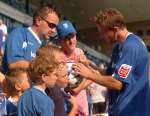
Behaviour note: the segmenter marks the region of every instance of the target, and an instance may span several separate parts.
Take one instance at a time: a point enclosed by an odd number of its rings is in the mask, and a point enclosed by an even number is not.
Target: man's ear
[[[41,22],[41,18],[40,17],[36,17],[35,22],[36,25],[39,26]]]
[[[16,82],[15,87],[16,90],[20,91],[21,89],[21,84],[18,82]]]

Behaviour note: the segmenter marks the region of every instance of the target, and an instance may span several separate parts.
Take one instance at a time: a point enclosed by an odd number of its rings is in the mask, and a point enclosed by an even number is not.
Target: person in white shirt
[[[7,30],[7,26],[4,24],[2,19],[0,19],[0,30],[4,31],[3,32],[3,41],[4,43],[6,41],[7,33],[8,35]]]

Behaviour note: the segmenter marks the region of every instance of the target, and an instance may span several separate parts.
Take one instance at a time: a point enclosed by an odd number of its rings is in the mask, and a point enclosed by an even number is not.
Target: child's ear
[[[113,29],[116,33],[119,29],[117,26],[114,26]]]
[[[21,84],[17,82],[15,85],[15,89],[19,91],[21,90]]]
[[[45,80],[46,74],[42,74],[42,79],[45,83]]]

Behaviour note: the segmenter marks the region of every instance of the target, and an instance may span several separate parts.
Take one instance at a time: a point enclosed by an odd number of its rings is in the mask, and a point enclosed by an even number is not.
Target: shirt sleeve
[[[136,47],[136,45],[131,44],[133,43],[129,43],[125,45],[123,46],[125,47],[123,47],[121,56],[115,67],[115,70],[112,76],[118,80],[122,81],[124,83],[129,83],[127,84],[131,83],[134,69],[136,64],[138,53],[138,47]]]
[[[8,63],[8,64],[13,63],[19,60],[24,60],[24,48],[23,50],[24,46],[23,47],[24,43],[24,33],[21,32],[23,31],[19,29],[15,29],[17,30],[12,31],[8,37],[6,45],[6,49],[5,53],[6,51],[6,55]]]
[[[4,30],[3,31],[6,36],[7,34],[7,27],[8,26],[4,25]]]

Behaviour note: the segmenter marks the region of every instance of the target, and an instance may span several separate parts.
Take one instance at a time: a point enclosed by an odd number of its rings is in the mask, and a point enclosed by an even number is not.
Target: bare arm
[[[75,97],[73,96],[71,96],[71,98],[69,100],[72,105],[72,108],[68,115],[69,116],[76,116],[77,115],[78,107],[77,101]]]
[[[29,63],[31,62],[25,60],[22,60],[18,61],[14,63],[9,64],[8,68],[9,66],[9,69],[19,68],[18,67],[24,68],[28,68],[29,67]]]
[[[92,80],[86,79],[84,80],[83,81],[79,86],[82,90],[87,88],[92,82]]]
[[[109,89],[121,90],[123,85],[122,82],[121,82],[118,80],[117,80],[111,76],[104,76],[99,74],[93,78],[91,79],[97,83],[106,87]]]
[[[118,80],[117,80],[111,76],[108,76],[102,75],[98,72],[100,71],[97,71],[92,68],[90,68],[80,63],[74,65],[75,72],[83,77],[91,80],[110,89],[112,89],[121,90],[123,86],[122,82]]]
[[[86,79],[82,81],[80,85],[76,88],[72,90],[73,94],[76,95],[79,93],[81,92],[79,91],[86,89],[92,82],[92,80]]]

